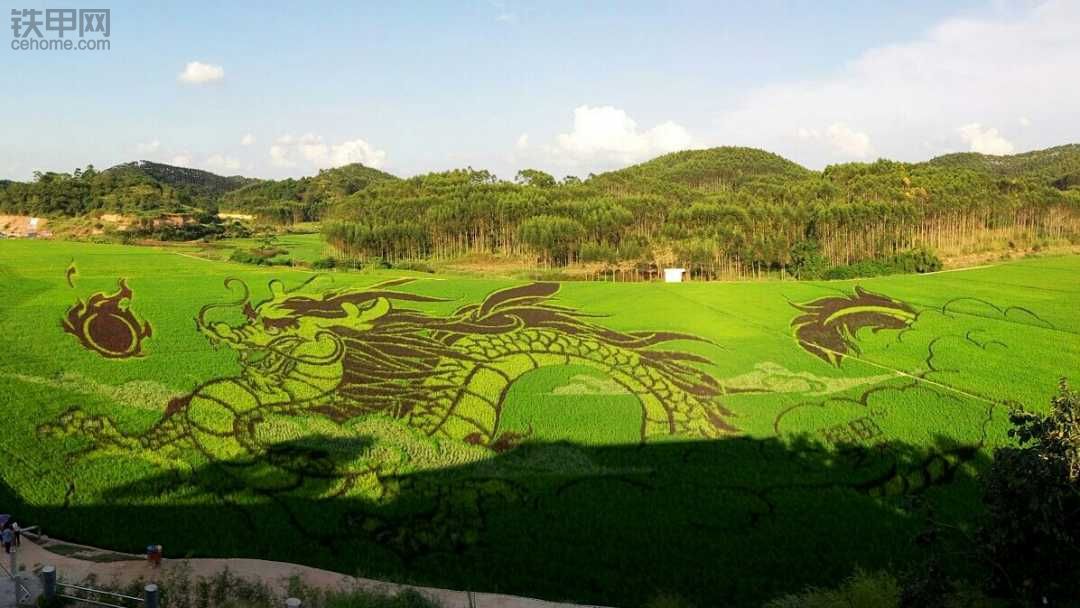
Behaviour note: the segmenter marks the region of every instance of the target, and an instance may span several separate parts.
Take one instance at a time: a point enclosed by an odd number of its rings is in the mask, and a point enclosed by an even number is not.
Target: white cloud
[[[170,164],[177,166],[186,167],[191,167],[191,156],[187,154],[180,154],[172,157]]]
[[[869,136],[864,132],[855,130],[840,121],[830,125],[823,131],[816,128],[799,127],[795,132],[795,137],[801,140],[811,142],[823,142],[827,144],[832,153],[846,160],[859,159],[865,159],[871,156],[874,152]]]
[[[223,80],[225,73],[223,67],[215,65],[207,64],[197,61],[193,61],[186,64],[184,71],[177,75],[179,81],[190,84],[201,84]]]
[[[269,147],[269,153],[271,160],[271,164],[277,167],[293,167],[297,164],[289,158],[289,148],[287,144],[283,144],[279,142]]]
[[[845,155],[861,159],[865,159],[872,154],[873,150],[869,137],[866,133],[854,130],[842,123],[834,123],[825,130],[827,138],[834,148]]]
[[[220,154],[214,154],[207,158],[203,165],[209,169],[221,171],[234,171],[240,168],[241,164],[237,159]]]
[[[726,144],[761,146],[814,167],[851,158],[838,143],[844,136],[826,137],[826,125],[843,124],[873,136],[873,154],[901,160],[921,160],[949,149],[967,147],[956,127],[970,123],[977,116],[981,125],[1016,125],[1018,107],[1039,118],[1012,144],[1027,149],[1080,140],[1080,79],[1062,77],[1075,72],[1080,59],[1080,1],[1050,0],[1017,14],[974,19],[949,19],[908,42],[869,49],[830,77],[778,83],[752,90],[733,106],[718,113],[708,140]]]
[[[529,137],[527,133],[522,133],[517,139],[515,145],[515,150],[522,151],[528,148],[529,144]]]
[[[1021,127],[1027,127],[1031,126],[1031,122],[1029,118],[1025,116],[1021,116],[1018,121]]]
[[[505,1],[499,0],[493,0],[489,3],[499,12],[495,18],[496,21],[502,23],[514,24],[518,23],[519,19],[517,12],[509,9]]]
[[[637,124],[624,110],[609,106],[593,107],[585,105],[575,108],[573,130],[557,136],[555,146],[549,150],[556,158],[572,164],[591,163],[605,164],[616,163],[627,164],[644,160],[666,153],[695,147],[695,140],[684,127],[670,120],[643,131],[639,129]]]
[[[328,145],[321,136],[309,133],[298,137],[287,135],[279,137],[269,149],[272,164],[279,167],[295,167],[301,159],[317,169],[330,168],[358,162],[373,168],[379,168],[384,164],[386,157],[385,151],[377,149],[363,139],[356,139]]]
[[[136,143],[136,151],[140,154],[151,154],[157,151],[160,147],[160,141],[156,139],[152,140],[153,141],[142,143]]]
[[[386,155],[385,151],[375,149],[367,142],[361,139],[356,139],[331,146],[330,153],[331,166],[339,166],[358,162],[372,168],[379,168],[383,165]]]
[[[240,145],[244,146],[248,146],[252,145],[256,143],[256,139],[254,135],[249,132],[242,137],[240,141]]]
[[[1013,144],[1002,136],[996,128],[983,128],[979,123],[971,123],[957,129],[961,137],[970,147],[970,151],[994,155],[1002,155],[1011,154],[1015,149]]]

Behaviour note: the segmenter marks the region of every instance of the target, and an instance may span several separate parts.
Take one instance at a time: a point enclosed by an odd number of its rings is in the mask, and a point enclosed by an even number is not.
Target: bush
[[[189,568],[181,567],[168,572],[159,583],[162,590],[161,604],[163,608],[278,608],[284,605],[285,596],[300,598],[305,608],[440,608],[440,604],[411,589],[403,590],[395,594],[368,590],[358,587],[340,590],[325,590],[308,585],[296,577],[288,580],[283,594],[264,582],[239,577],[227,568],[211,576],[192,576]],[[136,580],[121,586],[102,584],[92,576],[81,583],[87,586],[139,597],[146,581]]]
[[[617,261],[618,255],[615,249],[607,244],[597,243],[584,243],[581,247],[579,258],[581,262],[604,262],[613,263]]]
[[[261,249],[250,250],[236,249],[230,254],[229,261],[258,265],[275,266],[292,266],[293,262],[291,258],[285,257],[277,257],[288,251],[279,248]]]
[[[928,250],[919,248],[903,252],[895,256],[881,260],[867,260],[844,266],[831,267],[823,273],[822,278],[830,280],[859,278],[908,273],[922,273],[938,271],[943,267],[940,260],[935,254]]]
[[[426,263],[414,261],[405,261],[396,263],[392,266],[397,269],[429,273],[434,273],[435,269]]]
[[[333,257],[326,257],[315,260],[311,264],[311,268],[316,269],[334,269],[337,265],[337,259]]]
[[[903,252],[892,258],[892,265],[904,272],[911,272],[920,273],[935,272],[941,270],[943,266],[941,261],[931,250],[924,248],[919,248]]]
[[[835,589],[810,588],[800,593],[781,597],[766,604],[765,608],[899,608],[901,590],[900,585],[894,577],[886,573],[868,573],[858,569],[854,574]]]
[[[821,251],[820,244],[816,241],[801,241],[792,248],[790,270],[798,279],[811,280],[823,277],[828,265]]]
[[[1009,416],[1014,427],[1008,435],[1017,439],[1018,446],[995,448],[993,464],[985,479],[983,500],[987,508],[987,517],[978,534],[981,551],[990,565],[990,582],[993,590],[1036,605],[1080,597],[1080,395],[1070,390],[1066,381],[1062,379],[1059,394],[1052,399],[1050,414],[1044,416],[1018,409]]]

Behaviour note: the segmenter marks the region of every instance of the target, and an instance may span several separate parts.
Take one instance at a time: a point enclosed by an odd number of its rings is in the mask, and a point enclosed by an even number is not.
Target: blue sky
[[[960,149],[1002,153],[1079,141],[1080,2],[1030,2],[645,2],[463,1],[450,2],[92,3],[13,1],[0,6],[7,27],[10,9],[111,8],[110,51],[13,51],[11,27],[1,32],[0,177],[26,179],[35,170],[66,170],[92,163],[99,168],[139,158],[262,177],[297,176],[355,160],[404,175],[471,165],[510,178],[519,168],[536,167],[561,175],[581,175],[638,162],[675,149],[727,145],[760,146],[817,169],[829,163],[887,157],[913,161]]]

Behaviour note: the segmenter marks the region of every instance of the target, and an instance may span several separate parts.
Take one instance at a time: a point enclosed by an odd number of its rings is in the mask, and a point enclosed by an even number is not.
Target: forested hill
[[[398,180],[397,176],[357,163],[334,168],[321,170],[316,176],[297,179],[273,180],[260,180],[228,193],[220,199],[219,210],[252,214],[269,221],[288,222],[320,219],[328,206],[377,182]]]
[[[710,149],[681,151],[664,155],[647,162],[591,177],[590,181],[606,189],[627,189],[632,190],[659,184],[678,184],[697,190],[713,191],[736,188],[756,180],[775,181],[806,179],[814,172],[778,155],[758,149],[739,147],[719,147]]]
[[[290,222],[318,218],[327,206],[380,180],[397,180],[393,175],[357,164],[320,171],[318,175],[299,179],[263,180],[239,176],[222,176],[206,171],[138,160],[98,171],[92,165],[69,173],[37,172],[32,182],[0,181],[0,213],[42,216],[78,216],[90,213],[103,212],[144,215],[168,212],[202,212],[215,213],[220,209],[249,213],[267,221]]]
[[[239,176],[221,176],[207,171],[152,162],[144,160],[115,166],[105,171],[118,173],[131,172],[145,175],[161,184],[169,186],[194,198],[216,199],[228,192],[260,180]]]
[[[455,257],[468,254],[530,256],[545,265],[591,262],[621,266],[675,264],[717,275],[757,273],[764,269],[802,268],[821,260],[836,266],[894,257],[923,247],[950,254],[1058,242],[1080,242],[1080,144],[1009,156],[954,154],[915,164],[889,161],[837,164],[815,172],[774,154],[749,148],[728,147],[675,152],[632,167],[579,179],[571,176],[561,179],[529,168],[507,182],[484,170],[464,169],[402,178],[355,163],[300,179],[254,180],[144,162],[122,165],[99,173],[91,167],[71,173],[38,173],[32,183],[0,183],[0,213],[73,216],[92,212],[151,213],[176,210],[203,211],[205,217],[220,210],[251,214],[260,222],[323,221],[324,236],[345,256],[389,261]]]
[[[1080,145],[1009,157],[949,156],[923,163],[877,162],[831,165],[821,172],[808,170],[775,154],[753,149],[729,147],[679,152],[624,169],[580,179],[555,177],[537,170],[522,170],[512,184],[483,171],[459,170],[373,184],[335,204],[324,217],[323,230],[328,240],[348,256],[389,260],[452,258],[467,254],[533,256],[541,263],[554,265],[587,262],[621,266],[679,265],[717,276],[743,276],[765,270],[845,265],[892,258],[927,249],[949,254],[1080,241],[1080,188],[1072,177],[1080,159]]]
[[[966,169],[1006,178],[1030,177],[1042,180],[1063,189],[1080,185],[1080,144],[1070,144],[1041,150],[1006,156],[995,156],[976,153],[958,153],[941,156],[931,160],[927,164],[934,166],[956,169]]]

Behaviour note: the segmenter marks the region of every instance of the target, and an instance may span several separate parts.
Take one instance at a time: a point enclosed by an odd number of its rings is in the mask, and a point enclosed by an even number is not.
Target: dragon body
[[[650,332],[622,333],[595,325],[574,310],[550,303],[558,285],[537,283],[495,292],[479,304],[464,306],[447,318],[398,306],[402,302],[439,300],[391,289],[400,281],[368,289],[326,293],[318,297],[300,296],[272,282],[270,299],[253,305],[244,286],[243,323],[236,326],[209,318],[224,305],[208,305],[197,314],[196,325],[213,344],[224,344],[238,353],[242,371],[238,376],[210,380],[167,405],[163,418],[142,434],[125,435],[109,417],[88,415],[79,409],[70,410],[43,431],[91,437],[95,449],[139,449],[157,452],[167,448],[194,447],[213,461],[250,462],[265,455],[276,432],[264,426],[282,417],[319,414],[341,424],[376,413],[394,418],[425,435],[504,451],[525,438],[520,434],[500,431],[500,419],[510,385],[527,373],[547,366],[580,365],[606,374],[641,402],[641,442],[672,436],[707,439],[734,432],[730,412],[718,402],[725,389],[693,364],[708,362],[697,354],[653,348],[658,344],[679,340],[701,340],[690,335]]]

